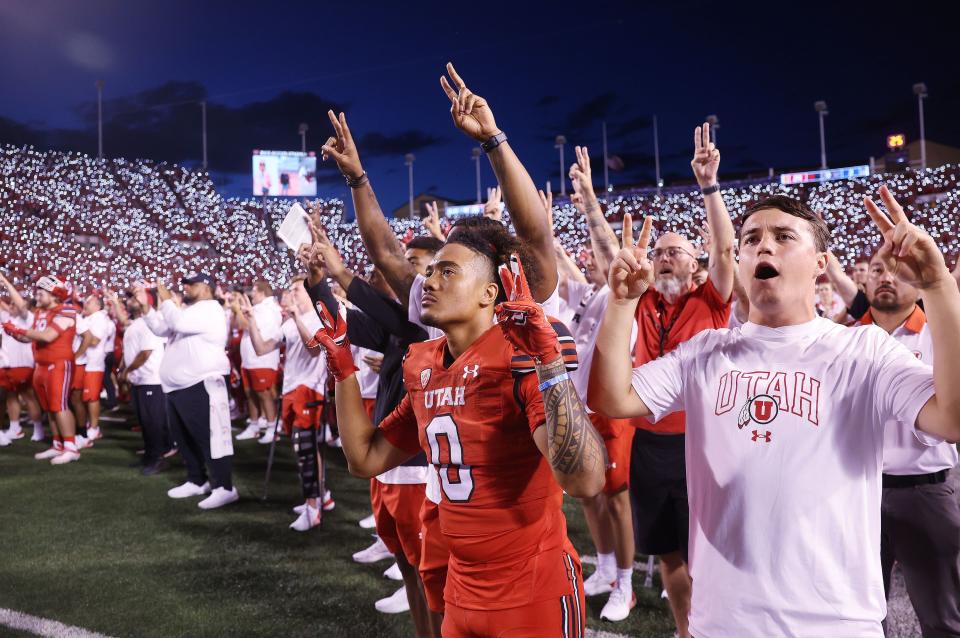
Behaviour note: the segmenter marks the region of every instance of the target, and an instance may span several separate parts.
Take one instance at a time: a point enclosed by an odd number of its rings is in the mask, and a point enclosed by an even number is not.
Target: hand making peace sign
[[[491,110],[485,99],[471,92],[466,86],[464,81],[457,73],[451,63],[447,63],[446,68],[447,74],[451,77],[449,82],[446,76],[441,76],[440,81],[442,88],[452,103],[450,111],[455,125],[468,136],[480,143],[485,142],[501,131],[496,124]]]
[[[322,147],[322,158],[325,162],[329,157],[333,158],[342,174],[346,177],[355,180],[362,177],[363,171],[355,143],[343,112],[336,116],[332,110],[328,110],[328,116],[335,132],[335,136],[331,136]]]
[[[720,153],[715,144],[710,141],[710,124],[705,122],[702,126],[695,127],[694,140],[695,152],[691,164],[696,179],[701,189],[717,184],[717,176],[720,159]]]
[[[608,284],[615,301],[625,301],[637,299],[651,286],[654,280],[653,264],[647,256],[651,237],[652,218],[645,217],[638,241],[634,244],[632,222],[632,217],[628,212],[623,218],[621,249],[611,265],[608,275]]]
[[[883,237],[884,242],[878,253],[888,269],[900,280],[919,289],[925,289],[943,281],[954,283],[942,253],[931,236],[925,231],[908,220],[901,205],[896,201],[886,186],[880,186],[879,195],[890,216],[881,211],[872,198],[866,197],[864,201],[867,211]]]

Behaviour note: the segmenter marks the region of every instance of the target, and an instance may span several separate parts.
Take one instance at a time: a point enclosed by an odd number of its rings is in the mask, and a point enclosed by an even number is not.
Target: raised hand
[[[627,213],[623,218],[622,241],[620,250],[611,265],[608,276],[608,284],[615,301],[627,301],[638,299],[652,284],[654,280],[653,263],[647,258],[651,235],[652,218],[645,217],[638,242],[634,243],[631,214]]]
[[[701,237],[701,249],[705,255],[709,256],[712,245],[712,236],[708,224],[702,224],[698,230]]]
[[[542,190],[538,190],[539,197],[548,219],[549,226],[553,229],[553,202],[552,191],[548,190],[545,192]]]
[[[326,359],[327,365],[337,382],[343,381],[357,371],[347,336],[346,314],[342,306],[338,307],[336,320],[330,313],[324,304],[318,300],[316,304],[316,310],[320,318],[323,327],[315,333],[314,337],[306,344],[308,348],[323,347],[326,353]]]
[[[22,338],[26,331],[25,329],[15,326],[11,321],[7,321],[2,324],[2,329],[8,334],[15,339]]]
[[[502,196],[501,188],[497,186],[487,189],[487,200],[484,206],[484,216],[499,221],[502,219],[502,212],[500,207]]]
[[[314,259],[319,259],[326,268],[331,277],[335,278],[345,271],[346,268],[338,251],[329,239],[324,229],[316,225],[311,221],[309,226],[314,242],[310,249],[315,253]]]
[[[945,281],[952,281],[952,276],[947,268],[944,257],[933,238],[921,228],[911,223],[907,218],[901,206],[894,198],[886,186],[880,186],[879,195],[890,217],[885,214],[869,196],[864,201],[868,213],[877,227],[884,240],[878,254],[888,268],[898,279],[919,289],[925,289]]]
[[[486,100],[470,91],[451,63],[447,63],[446,70],[450,80],[445,76],[441,76],[440,81],[442,88],[452,103],[450,112],[456,127],[479,143],[485,142],[501,131],[497,126],[490,108]]]
[[[588,147],[584,146],[575,146],[576,157],[577,161],[570,167],[569,176],[574,188],[574,192],[582,194],[584,198],[595,197],[592,181],[592,170],[590,165],[590,161]]]
[[[360,179],[364,173],[352,135],[343,112],[336,116],[333,111],[329,109],[328,116],[336,134],[329,138],[322,147],[322,158],[325,162],[329,158],[333,158],[342,174],[347,178],[355,180]]]
[[[538,364],[543,365],[553,362],[561,356],[558,337],[541,307],[533,299],[521,264],[517,255],[511,255],[510,267],[500,266],[499,273],[507,300],[496,307],[498,323],[506,339],[517,349],[533,358]]]
[[[436,201],[426,202],[427,217],[423,218],[422,222],[424,226],[430,234],[432,236],[445,242],[445,235],[444,235],[440,224],[438,207]]]
[[[696,179],[701,189],[717,184],[717,176],[720,159],[720,153],[715,144],[710,141],[710,124],[705,122],[702,126],[696,127],[694,133],[694,156],[691,162],[691,166]]]
[[[248,297],[244,293],[236,296],[238,303],[238,308],[241,313],[249,319],[253,319],[253,307]]]

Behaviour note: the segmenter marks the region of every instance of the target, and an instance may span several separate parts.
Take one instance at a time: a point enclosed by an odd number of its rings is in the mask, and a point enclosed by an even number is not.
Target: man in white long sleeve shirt
[[[187,482],[167,492],[172,499],[211,494],[199,503],[201,509],[217,508],[238,500],[238,494],[232,483],[232,446],[228,401],[224,377],[230,371],[225,349],[227,334],[221,306],[213,297],[214,281],[208,274],[194,274],[182,279],[184,307],[177,306],[169,290],[158,284],[159,313],[148,305],[146,291],[140,287],[135,295],[144,310],[146,324],[155,335],[169,339],[159,371],[160,382],[167,399],[167,412],[172,433],[176,439],[188,471]]]

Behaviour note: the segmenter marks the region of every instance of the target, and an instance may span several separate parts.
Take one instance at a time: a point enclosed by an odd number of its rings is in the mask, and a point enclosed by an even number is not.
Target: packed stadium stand
[[[278,226],[292,200],[278,199],[263,200],[222,198],[207,174],[149,160],[97,159],[79,153],[43,152],[30,147],[0,146],[0,257],[17,285],[31,282],[41,273],[54,271],[85,287],[120,287],[139,280],[161,277],[173,281],[189,271],[208,271],[223,283],[244,283],[263,275],[275,285],[286,281],[294,271],[293,259],[268,230],[268,224]],[[918,219],[950,256],[958,253],[958,215],[960,167],[949,165],[919,173],[891,173],[859,179],[799,186],[782,186],[775,180],[740,184],[722,191],[731,213],[736,219],[750,202],[777,193],[802,198],[823,215],[833,231],[833,248],[843,264],[869,251],[878,241],[861,200],[885,182],[913,219]],[[637,221],[650,214],[658,230],[675,230],[693,238],[704,219],[702,199],[694,187],[667,189],[659,195],[649,190],[608,193],[604,201],[609,219],[617,226],[626,212]],[[343,201],[332,198],[321,202],[329,214],[328,229],[351,268],[362,273],[367,263],[355,225],[342,223]],[[554,222],[561,244],[577,256],[587,241],[585,223],[568,200],[555,201]],[[396,233],[406,239],[422,232],[417,220],[390,220]]]

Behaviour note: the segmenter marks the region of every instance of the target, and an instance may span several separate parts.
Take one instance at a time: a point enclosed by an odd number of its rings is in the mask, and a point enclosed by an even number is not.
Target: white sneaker
[[[628,592],[618,586],[614,588],[611,592],[607,602],[601,611],[600,618],[614,622],[619,622],[627,618],[631,610],[636,604],[636,598],[632,589]]]
[[[167,495],[171,498],[178,499],[205,495],[211,492],[210,482],[206,482],[202,485],[198,485],[187,480],[184,484],[168,490]]]
[[[53,465],[61,465],[80,460],[80,455],[79,451],[69,450],[64,450],[62,453],[50,459],[50,463]]]
[[[616,580],[616,575],[605,574],[598,568],[594,573],[584,581],[584,592],[586,596],[595,596],[613,591]]]
[[[335,507],[335,502],[330,491],[326,490],[322,500],[322,507],[323,511],[332,511]]]
[[[391,580],[398,581],[402,581],[403,577],[401,572],[397,563],[394,563],[391,567],[384,571],[383,576]]]
[[[7,434],[3,431],[0,431],[0,447],[5,447],[10,445],[11,441]]]
[[[217,487],[209,496],[198,503],[198,507],[206,510],[218,508],[240,500],[236,487],[229,491],[221,487]]]
[[[329,447],[340,448],[342,449],[342,443],[340,437],[334,437],[327,443]]]
[[[297,514],[302,514],[307,507],[307,503],[305,502],[292,508],[292,511]]]
[[[403,613],[409,611],[409,604],[405,590],[405,587],[401,587],[400,589],[390,596],[375,602],[375,608],[382,613],[394,614]]]
[[[34,457],[37,460],[48,460],[53,458],[59,455],[63,451],[53,447],[51,447],[46,450],[42,452],[35,454]]]
[[[295,531],[304,532],[320,524],[321,518],[319,510],[308,506],[306,506],[303,510],[300,515],[289,527]]]
[[[10,426],[4,433],[9,441],[17,440],[24,437],[24,433],[21,426],[18,424],[15,426]]]
[[[95,428],[87,428],[87,438],[90,442],[103,438],[102,432],[99,427]]]
[[[366,529],[373,529],[376,527],[376,523],[375,516],[371,514],[365,518],[360,520],[358,524],[361,528]]]
[[[81,435],[76,435],[75,439],[78,449],[83,449],[92,448],[94,444],[92,439],[89,439]]]
[[[31,441],[37,442],[42,441],[45,439],[44,430],[42,424],[35,424],[33,430]]]
[[[251,423],[239,434],[237,434],[235,438],[238,440],[247,440],[257,438],[260,434],[260,430],[256,423]]]
[[[280,430],[279,426],[276,430],[275,434],[272,426],[266,429],[263,434],[258,440],[258,443],[268,445],[275,440],[279,441],[280,437]]]
[[[392,554],[380,538],[377,536],[375,541],[371,546],[352,555],[354,561],[360,563],[365,564],[374,563],[388,558],[392,558]]]

